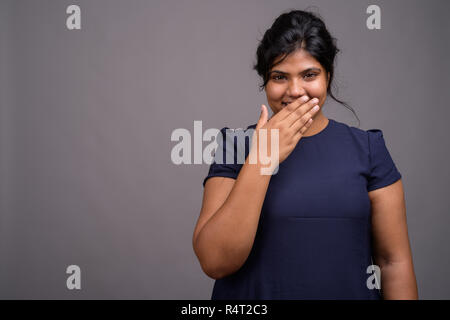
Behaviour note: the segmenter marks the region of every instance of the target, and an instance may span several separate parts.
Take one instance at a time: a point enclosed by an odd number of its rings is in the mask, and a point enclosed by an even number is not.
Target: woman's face
[[[306,95],[311,99],[315,97],[319,99],[319,105],[321,109],[327,97],[328,80],[329,75],[318,61],[303,49],[298,49],[285,58],[283,62],[274,66],[269,72],[269,79],[265,88],[268,103],[274,114],[286,106],[284,103],[290,103],[302,96]],[[276,63],[281,57],[275,58]]]

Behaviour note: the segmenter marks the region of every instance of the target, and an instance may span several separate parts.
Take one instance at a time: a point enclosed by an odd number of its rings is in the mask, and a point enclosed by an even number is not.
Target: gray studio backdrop
[[[341,50],[337,60],[336,83],[339,97],[351,105],[361,120],[360,129],[382,128],[390,152],[404,180],[409,231],[420,298],[450,299],[449,218],[450,211],[449,182],[449,77],[450,1],[440,1],[289,1],[285,0],[185,1],[102,0],[90,1],[0,1],[0,62],[1,136],[0,298],[124,299],[210,299],[213,280],[204,275],[192,249],[191,238],[201,205],[203,191],[202,182],[208,171],[208,164],[176,165],[171,162],[171,134],[174,129],[185,128],[193,134],[194,120],[201,120],[204,128],[243,127],[257,122],[261,103],[266,103],[265,94],[257,90],[260,80],[252,69],[258,40],[279,14],[289,9],[312,9],[322,16]],[[328,117],[357,127],[357,120],[346,108],[328,99],[323,110]],[[366,9],[371,3],[381,7],[381,30],[368,30]],[[68,30],[66,8],[72,4],[81,7],[81,30]],[[81,289],[68,290],[66,268],[75,264],[81,269]]]

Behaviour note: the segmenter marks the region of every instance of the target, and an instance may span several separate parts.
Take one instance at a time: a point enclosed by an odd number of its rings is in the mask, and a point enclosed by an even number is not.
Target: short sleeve
[[[389,153],[385,143],[382,131],[378,129],[367,130],[368,133],[369,149],[370,174],[368,179],[367,190],[370,191],[387,186],[395,182],[402,177]]]
[[[220,130],[219,135],[222,135],[222,139],[218,143],[213,163],[210,166],[209,171],[203,182],[203,188],[207,180],[212,177],[227,177],[237,179],[240,170],[246,158],[248,146],[248,139],[243,142],[236,137],[235,130],[225,127]],[[244,157],[239,157],[238,161],[238,155],[242,150],[244,153]],[[219,148],[222,148],[222,153],[217,152]],[[221,157],[223,161],[218,161]],[[218,140],[219,136],[215,139]],[[242,132],[244,132],[241,128]]]

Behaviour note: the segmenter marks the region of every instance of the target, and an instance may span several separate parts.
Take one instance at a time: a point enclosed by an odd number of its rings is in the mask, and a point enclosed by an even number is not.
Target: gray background
[[[0,3],[1,195],[0,235],[0,298],[49,298],[76,299],[80,298],[209,299],[214,281],[203,274],[192,248],[191,239],[202,201],[202,182],[208,171],[208,164],[175,166],[170,159],[172,131],[177,128],[193,129],[193,120],[203,120],[203,128],[243,127],[257,122],[261,102],[266,104],[265,93],[257,91],[260,80],[251,68],[259,38],[279,14],[289,9],[305,9],[309,6],[321,14],[341,50],[337,60],[336,84],[339,88],[338,97],[350,103],[361,120],[361,129],[382,128],[390,152],[404,180],[409,230],[420,299],[450,299],[449,220],[450,207],[448,154],[449,78],[450,1],[440,1],[258,1],[161,1],[40,1],[0,1]],[[327,117],[355,126],[358,122],[346,108],[328,99],[324,111]],[[66,267],[72,264],[80,265],[82,272],[82,290],[69,291],[66,287]],[[71,4],[80,5],[82,30],[69,31],[66,27],[66,7]],[[381,6],[381,30],[367,30],[366,9],[371,3]]]

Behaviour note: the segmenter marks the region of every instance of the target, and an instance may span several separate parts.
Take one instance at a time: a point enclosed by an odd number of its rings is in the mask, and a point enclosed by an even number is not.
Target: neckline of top
[[[320,136],[327,132],[335,122],[333,119],[329,118],[327,119],[329,120],[327,126],[319,132],[313,135],[309,136],[301,136],[303,137],[299,140],[306,139],[310,139],[315,137]],[[252,129],[254,130],[256,128],[257,124],[254,124],[249,126],[248,125],[247,129]]]
[[[325,132],[329,131],[330,128],[333,123],[334,120],[329,118],[328,121],[329,119],[327,126],[319,132],[313,135],[309,136],[301,136],[303,137],[299,140],[308,139],[309,139],[323,135]]]

